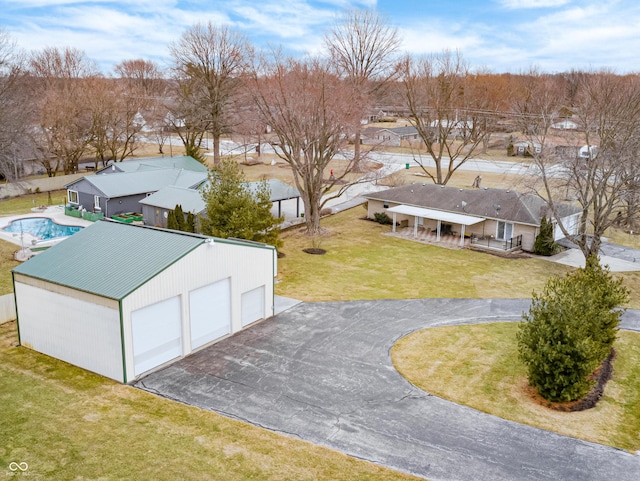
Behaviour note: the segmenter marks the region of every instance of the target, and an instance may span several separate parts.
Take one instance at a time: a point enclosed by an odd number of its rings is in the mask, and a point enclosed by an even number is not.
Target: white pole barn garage
[[[187,355],[199,348],[235,332],[256,321],[273,315],[274,278],[277,272],[277,253],[273,247],[257,243],[222,239],[106,221],[100,221],[15,268],[13,276],[20,344],[121,382],[129,382],[160,366]]]

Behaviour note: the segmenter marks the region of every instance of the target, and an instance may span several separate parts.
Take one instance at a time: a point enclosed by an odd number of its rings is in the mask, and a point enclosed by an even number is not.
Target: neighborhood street
[[[135,386],[169,398],[341,451],[349,455],[427,478],[431,481],[476,480],[504,481],[543,480],[581,481],[611,479],[618,481],[637,481],[640,477],[640,456],[508,421],[435,397],[411,385],[394,369],[389,350],[398,339],[418,329],[446,325],[483,322],[516,321],[529,306],[529,300],[505,299],[419,299],[317,303],[303,303],[175,363],[140,380]],[[622,328],[640,331],[640,311],[627,311]]]

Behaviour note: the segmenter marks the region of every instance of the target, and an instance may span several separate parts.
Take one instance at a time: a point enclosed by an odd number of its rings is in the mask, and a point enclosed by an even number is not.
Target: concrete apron
[[[420,328],[478,322],[516,321],[529,306],[529,300],[469,299],[424,299],[420,300],[362,301],[338,303],[303,303],[148,376],[137,383],[139,388],[269,429],[341,451],[349,455],[436,481],[441,480],[596,480],[637,481],[640,477],[640,458],[625,452],[508,421],[432,396],[408,383],[393,367],[389,351],[397,339]],[[640,315],[636,310],[625,313],[624,327],[640,330]]]

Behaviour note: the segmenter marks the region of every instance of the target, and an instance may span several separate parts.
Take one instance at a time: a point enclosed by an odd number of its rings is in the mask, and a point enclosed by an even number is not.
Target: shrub
[[[536,388],[541,396],[550,401],[556,402],[573,401],[586,395],[592,384],[590,374],[603,363],[611,351],[623,310],[617,307],[628,300],[628,291],[622,284],[622,279],[614,279],[607,269],[601,267],[596,256],[588,258],[585,267],[563,277],[556,276],[549,279],[541,295],[533,293],[532,305],[528,313],[524,313],[518,332],[518,342],[519,358],[527,365],[529,383]]]
[[[185,216],[183,211],[181,205],[176,205],[174,209],[175,218],[177,225],[177,230],[184,231],[188,229],[186,229],[185,220]]]
[[[382,212],[376,212],[378,213],[374,213],[374,217],[375,221],[383,225],[390,225],[394,222],[392,220],[386,213]]]
[[[550,256],[556,253],[558,246],[554,243],[553,227],[553,223],[544,216],[541,218],[540,231],[535,240],[534,247],[534,253],[538,255]]]
[[[167,229],[178,230],[178,223],[176,218],[175,211],[172,210],[168,212],[167,221]]]

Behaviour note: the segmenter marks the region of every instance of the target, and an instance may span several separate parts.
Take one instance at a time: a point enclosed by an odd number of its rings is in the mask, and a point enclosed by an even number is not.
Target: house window
[[[501,240],[507,240],[513,238],[513,225],[514,224],[502,221],[498,221],[496,235],[496,239]]]
[[[94,198],[94,208],[95,210],[99,210],[101,209],[100,204],[100,197],[97,195],[95,195]]]
[[[383,204],[383,208],[387,209],[389,208],[389,204],[388,202],[384,202]]]
[[[68,197],[68,202],[71,204],[78,204],[78,193],[77,191],[69,190],[67,191]]]

